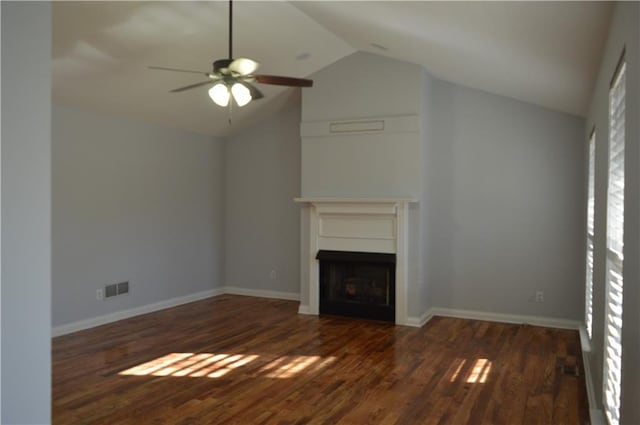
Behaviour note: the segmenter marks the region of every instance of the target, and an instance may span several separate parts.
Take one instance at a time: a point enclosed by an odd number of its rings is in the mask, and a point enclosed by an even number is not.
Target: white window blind
[[[592,338],[593,321],[592,316],[593,292],[593,270],[594,248],[594,218],[595,196],[594,180],[595,166],[595,131],[593,131],[589,140],[588,175],[588,192],[587,215],[587,238],[586,261],[585,308],[585,319],[586,327],[589,337]]]
[[[623,289],[623,246],[624,224],[624,174],[625,138],[625,75],[626,67],[623,61],[615,77],[610,91],[609,102],[609,168],[607,210],[607,256],[606,295],[605,351],[604,366],[605,380],[604,385],[604,407],[608,422],[612,425],[618,425],[620,412],[621,368],[622,342],[621,337],[622,325]]]

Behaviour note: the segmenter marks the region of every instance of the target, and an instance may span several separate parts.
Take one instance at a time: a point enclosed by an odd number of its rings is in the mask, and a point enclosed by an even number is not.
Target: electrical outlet
[[[96,290],[96,300],[103,300],[104,296],[104,293],[102,288],[100,288]]]
[[[541,303],[544,302],[544,292],[542,291],[538,291],[537,290],[535,299],[537,303]]]
[[[273,280],[277,278],[277,271],[274,269],[272,269],[270,273],[270,279],[272,279]]]

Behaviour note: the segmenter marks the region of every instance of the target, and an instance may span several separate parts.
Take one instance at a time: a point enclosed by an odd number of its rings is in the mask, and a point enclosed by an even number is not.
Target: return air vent
[[[120,295],[127,294],[129,291],[129,283],[127,280],[126,282],[116,283],[117,284],[106,285],[104,293],[106,298],[114,297]]]
[[[579,369],[577,365],[561,365],[560,368],[561,374],[565,375],[574,376],[580,376]]]

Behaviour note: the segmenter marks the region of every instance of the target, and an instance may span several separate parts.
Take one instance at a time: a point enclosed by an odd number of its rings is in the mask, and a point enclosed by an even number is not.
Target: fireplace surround
[[[349,253],[390,254],[396,258],[393,267],[394,281],[393,297],[394,303],[394,322],[400,325],[410,325],[407,312],[408,282],[408,214],[409,204],[416,201],[412,199],[394,198],[296,198],[295,202],[304,203],[302,225],[303,240],[302,249],[302,280],[300,313],[316,315],[320,313],[320,261],[317,257],[320,251],[340,251]],[[364,281],[351,281],[351,285],[365,285]]]

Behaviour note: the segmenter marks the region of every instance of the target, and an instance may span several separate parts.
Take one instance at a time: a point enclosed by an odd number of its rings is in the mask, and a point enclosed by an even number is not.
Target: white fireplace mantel
[[[339,203],[343,204],[347,203],[370,204],[386,204],[409,203],[414,203],[419,202],[415,199],[411,198],[359,198],[337,197],[300,197],[293,200],[298,203],[311,203],[315,204],[330,203]]]
[[[308,204],[308,229],[302,229],[308,232],[308,250],[304,248],[302,261],[306,264],[307,273],[302,277],[302,285],[308,288],[308,305],[300,305],[300,313],[319,315],[319,264],[315,257],[319,250],[356,251],[365,252],[392,253],[396,255],[396,307],[396,324],[408,325],[407,303],[408,247],[408,205],[418,201],[410,198],[356,198],[304,197],[294,199],[298,203]]]

